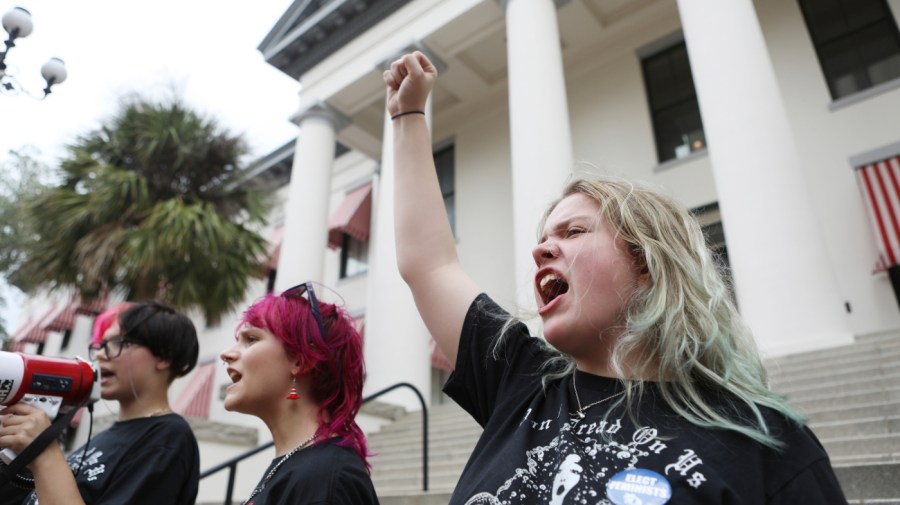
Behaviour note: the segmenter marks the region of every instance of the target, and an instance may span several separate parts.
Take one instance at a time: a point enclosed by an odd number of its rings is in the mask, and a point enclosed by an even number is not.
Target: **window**
[[[71,340],[72,333],[72,329],[66,329],[63,333],[62,339],[61,346],[60,350],[63,351],[67,350],[70,344]]]
[[[268,267],[266,274],[266,293],[273,293],[275,288],[275,284],[277,277],[277,269],[273,267]]]
[[[439,150],[434,153],[434,158],[438,179],[451,229],[455,236],[455,157],[454,146],[452,144]]]
[[[348,234],[342,233],[341,256],[340,278],[344,278],[349,277],[363,273],[368,270],[368,242],[360,240]]]
[[[693,152],[707,147],[687,52],[685,42],[681,42],[642,59],[642,66],[656,144],[659,163],[678,158],[682,158]]]
[[[713,203],[690,210],[699,224],[706,239],[707,245],[721,273],[731,292],[732,301],[736,301],[734,294],[733,279],[731,271],[724,229],[721,219],[718,203]]]
[[[800,5],[823,72],[833,99],[838,99],[900,77],[900,36],[896,22],[885,0],[799,0]]]

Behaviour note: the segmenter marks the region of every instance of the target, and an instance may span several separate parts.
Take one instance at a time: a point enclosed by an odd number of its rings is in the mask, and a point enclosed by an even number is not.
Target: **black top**
[[[147,505],[169,504],[184,505],[193,505],[198,491],[199,467],[199,452],[196,440],[187,422],[179,415],[170,414],[162,416],[136,419],[117,422],[91,440],[83,465],[79,465],[83,454],[83,447],[71,453],[68,457],[69,466],[74,469],[81,468],[75,479],[84,502],[88,505],[112,504]],[[34,492],[25,500],[24,505],[36,505],[38,501]]]
[[[551,354],[544,343],[530,336],[522,323],[511,329],[495,359],[489,350],[508,315],[486,295],[478,296],[468,311],[462,332],[456,367],[444,390],[485,428],[454,492],[450,504],[602,504],[611,505],[712,504],[847,505],[823,447],[808,428],[798,426],[771,409],[762,409],[772,431],[787,447],[780,453],[731,430],[701,428],[676,415],[663,401],[655,384],[648,384],[635,421],[619,406],[603,418],[612,400],[587,409],[585,419],[577,419],[572,375],[542,387],[541,366]],[[619,381],[576,371],[575,379],[582,407],[622,391]],[[711,402],[732,413],[741,411],[720,396]]]
[[[283,463],[261,491],[251,498],[247,505],[310,505],[317,504],[340,505],[378,505],[378,500],[373,485],[363,461],[353,449],[337,445],[338,438],[315,444],[297,452]],[[260,484],[281,458],[274,459],[262,476]]]

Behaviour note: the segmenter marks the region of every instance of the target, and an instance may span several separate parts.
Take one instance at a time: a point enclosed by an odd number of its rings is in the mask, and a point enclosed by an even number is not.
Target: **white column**
[[[279,292],[306,280],[323,281],[324,256],[327,245],[327,229],[333,160],[334,160],[336,132],[346,119],[325,104],[317,104],[292,118],[300,126],[292,168],[288,200],[285,204],[285,229],[278,266],[275,290]]]
[[[677,0],[712,163],[741,313],[746,318],[763,350],[774,355],[846,343],[853,339],[846,325],[842,300],[813,208],[810,192],[757,17],[751,0],[734,0],[726,2],[699,0]]]
[[[507,0],[503,2],[506,11],[512,176],[514,255],[518,302],[524,306],[534,306],[532,282],[534,267],[531,251],[536,242],[536,227],[548,203],[559,196],[561,190],[573,168],[573,159],[570,126],[556,10],[554,0]]]
[[[368,374],[365,389],[367,395],[400,382],[410,383],[419,390],[427,404],[430,405],[431,373],[429,333],[419,315],[410,290],[401,277],[397,266],[394,224],[394,175],[393,130],[390,117],[385,114],[381,168],[373,183],[372,222],[370,230],[369,261],[365,340],[365,355]],[[379,399],[403,406],[409,410],[420,410],[420,404],[414,393],[406,387]],[[432,102],[430,97],[425,106],[426,118],[431,126]]]

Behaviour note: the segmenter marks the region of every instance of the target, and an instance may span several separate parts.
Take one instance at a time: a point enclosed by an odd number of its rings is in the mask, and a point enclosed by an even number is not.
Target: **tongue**
[[[569,286],[566,282],[558,279],[549,283],[547,288],[548,300],[552,300],[563,293],[567,292]]]

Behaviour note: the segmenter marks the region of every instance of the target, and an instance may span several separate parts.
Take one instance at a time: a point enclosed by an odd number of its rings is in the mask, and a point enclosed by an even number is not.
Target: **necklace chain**
[[[314,434],[283,456],[268,473],[247,499],[241,505],[246,505],[251,502],[252,498],[262,491],[283,463],[286,461],[296,453],[310,445],[316,439],[316,434]]]
[[[582,420],[586,417],[585,412],[594,406],[605,402],[624,393],[624,390],[613,394],[607,397],[594,402],[582,407],[582,405],[579,397],[575,380],[576,373],[573,373],[573,389],[578,407],[577,411],[570,414],[573,417],[577,418],[576,422]]]
[[[166,407],[164,408],[155,410],[145,415],[146,418],[155,417],[165,415],[173,412],[170,407]]]

